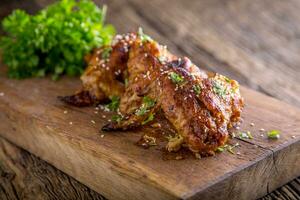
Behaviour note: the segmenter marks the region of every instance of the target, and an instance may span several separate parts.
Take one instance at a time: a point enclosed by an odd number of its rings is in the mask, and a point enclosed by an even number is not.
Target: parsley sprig
[[[79,75],[84,69],[84,65],[83,56],[89,52],[94,48],[109,44],[115,32],[114,28],[110,25],[104,25],[104,21],[106,12],[106,7],[100,8],[95,5],[91,0],[62,0],[53,4],[42,10],[35,15],[30,15],[21,10],[16,10],[2,21],[2,28],[7,34],[0,39],[0,47],[2,50],[2,60],[8,67],[8,77],[18,79],[30,77],[41,77],[47,74],[51,74],[54,80],[63,74],[72,75]]]

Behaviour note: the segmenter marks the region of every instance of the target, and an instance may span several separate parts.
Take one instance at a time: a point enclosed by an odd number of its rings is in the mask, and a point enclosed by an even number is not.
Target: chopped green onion
[[[147,106],[145,107],[150,108],[154,106],[156,102],[154,102],[156,101],[147,96],[146,96],[144,97],[143,98],[143,103]]]
[[[141,116],[145,114],[149,111],[147,108],[142,105],[136,112],[135,114],[138,116]]]
[[[120,99],[118,96],[114,96],[111,98],[111,102],[105,106],[111,111],[117,111],[119,107]]]
[[[227,78],[229,77],[224,76],[225,81],[228,83],[232,82],[231,81],[231,79]]]
[[[164,56],[159,56],[158,59],[160,62],[164,62],[168,59]]]
[[[141,107],[136,111],[136,115],[139,116],[143,115],[148,112],[149,112],[149,109],[153,107],[156,103],[156,101],[147,96],[146,96],[144,97],[143,98],[143,103]]]
[[[236,144],[232,146],[227,144],[226,144],[223,146],[218,147],[216,150],[218,152],[222,152],[226,150],[230,153],[232,154],[236,154],[235,153],[233,150],[233,149],[241,144],[237,143]]]
[[[236,144],[232,146],[230,145],[229,144],[227,149],[229,153],[230,151],[231,154],[235,154],[236,153],[232,150],[236,147],[239,146],[239,143],[236,143]]]
[[[271,139],[279,139],[280,137],[280,131],[278,130],[270,130],[272,131],[268,131],[267,134],[268,138]]]
[[[113,115],[111,119],[113,121],[118,123],[122,120],[122,116],[117,114],[118,115]]]
[[[253,139],[253,137],[250,131],[246,131],[248,132],[240,132],[239,137],[239,138],[244,139]]]
[[[138,30],[138,35],[143,43],[146,42],[148,42],[149,40],[149,42],[153,41],[151,37],[143,33],[143,30],[140,26]]]
[[[180,75],[174,72],[170,72],[172,73],[169,73],[169,77],[170,77],[173,83],[178,84],[182,83],[184,80],[184,78]]]
[[[124,83],[126,88],[128,85],[128,78],[125,78]]]
[[[144,125],[153,120],[154,119],[154,115],[151,113],[146,120],[142,122],[142,125]]]
[[[220,82],[216,81],[213,83],[213,91],[219,96],[223,98],[225,98],[227,92],[226,87],[223,86]]]
[[[218,147],[217,150],[219,152],[223,152],[224,151],[224,147]]]
[[[112,49],[111,47],[105,47],[107,48],[103,49],[101,56],[102,59],[108,59],[111,53]]]
[[[197,96],[198,95],[201,93],[201,86],[197,84],[198,85],[193,85],[193,89]]]

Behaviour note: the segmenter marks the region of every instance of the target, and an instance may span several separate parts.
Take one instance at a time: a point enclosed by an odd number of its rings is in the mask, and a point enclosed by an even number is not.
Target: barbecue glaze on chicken
[[[94,51],[88,58],[89,65],[82,77],[83,87],[76,95],[60,98],[66,102],[78,106],[85,106],[100,103],[114,96],[120,97],[119,114],[118,120],[113,121],[104,126],[102,130],[106,131],[123,130],[127,130],[153,123],[154,118],[159,115],[163,115],[172,125],[177,133],[175,142],[173,140],[168,143],[167,148],[170,151],[177,151],[183,143],[186,146],[192,151],[204,155],[213,154],[216,149],[225,144],[228,138],[228,129],[238,122],[240,118],[241,111],[243,107],[243,99],[240,94],[239,89],[239,85],[236,81],[215,73],[208,73],[203,71],[196,66],[187,58],[179,58],[169,53],[167,49],[151,39],[150,37],[140,32],[137,34],[132,33],[116,37],[111,47],[105,47]],[[107,49],[111,49],[108,54]]]

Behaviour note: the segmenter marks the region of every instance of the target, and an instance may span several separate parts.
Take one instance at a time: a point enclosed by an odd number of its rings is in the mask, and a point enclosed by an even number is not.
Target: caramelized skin
[[[102,72],[97,71],[89,72],[90,66],[82,77],[85,91],[99,99],[113,95],[117,95],[121,97],[119,110],[121,115],[121,119],[114,122],[110,122],[101,129],[106,131],[121,130],[126,130],[138,127],[152,122],[152,118],[156,115],[163,114],[168,121],[172,124],[178,134],[178,142],[173,142],[167,145],[168,151],[178,150],[181,144],[187,145],[191,151],[199,153],[203,155],[213,154],[218,147],[224,145],[228,138],[228,128],[231,128],[240,118],[240,114],[244,103],[239,91],[239,86],[237,82],[219,74],[211,73],[207,73],[201,70],[196,66],[187,58],[180,59],[170,53],[160,45],[153,41],[142,41],[138,36],[131,41],[129,51],[123,59],[114,58],[113,56],[123,56],[123,54],[111,54],[111,60],[124,60],[124,62],[108,65],[113,68]],[[129,81],[126,87],[115,77],[114,72],[121,69],[121,75]],[[96,61],[92,57],[91,61]],[[93,62],[93,67],[97,64]],[[119,88],[118,84],[122,84]]]
[[[87,106],[100,103],[107,100],[113,96],[121,96],[124,92],[124,82],[127,71],[127,64],[129,53],[130,44],[136,39],[136,34],[130,33],[123,36],[124,39],[120,40],[116,40],[113,45],[94,50],[92,54],[87,56],[86,59],[88,66],[87,68],[81,77],[81,80],[83,85],[82,89],[75,94],[70,96],[58,97],[63,101],[69,104],[77,106]],[[90,101],[85,101],[86,99],[90,99]]]

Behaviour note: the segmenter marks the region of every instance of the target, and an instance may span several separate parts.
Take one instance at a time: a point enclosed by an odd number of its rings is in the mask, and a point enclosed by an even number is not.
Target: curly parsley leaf
[[[104,25],[106,7],[100,8],[95,5],[91,0],[62,0],[53,4],[42,10],[35,15],[30,15],[21,10],[16,10],[2,21],[2,28],[7,34],[0,39],[0,47],[2,50],[2,60],[8,67],[8,77],[18,79],[30,77],[40,77],[50,73],[55,80],[63,74],[72,75],[79,75],[84,69],[84,65],[83,56],[89,52],[94,48],[109,44],[115,32],[114,28],[110,25]]]

